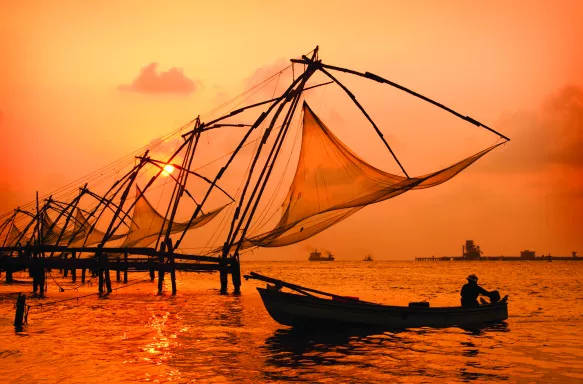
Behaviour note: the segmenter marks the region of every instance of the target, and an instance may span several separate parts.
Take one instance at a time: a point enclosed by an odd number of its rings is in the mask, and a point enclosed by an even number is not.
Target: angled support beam
[[[384,136],[380,130],[366,111],[358,101],[352,92],[331,74],[323,68],[321,63],[318,63],[318,69],[325,74],[342,88],[352,100],[361,111],[374,128],[381,139],[405,175],[409,178],[408,174],[397,157],[392,149],[384,137]]]

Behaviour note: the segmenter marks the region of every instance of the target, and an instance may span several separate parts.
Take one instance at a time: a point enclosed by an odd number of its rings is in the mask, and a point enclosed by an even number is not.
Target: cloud
[[[504,117],[499,126],[500,131],[507,133],[511,136],[511,141],[500,150],[500,154],[496,155],[496,160],[484,165],[483,169],[513,172],[537,172],[552,167],[569,167],[583,169],[583,104],[583,89],[576,86],[566,86],[551,96],[536,110],[518,112]]]
[[[152,63],[141,69],[140,74],[135,78],[131,84],[123,84],[118,87],[119,90],[132,92],[152,94],[190,94],[199,88],[200,82],[191,79],[185,76],[181,68],[173,67],[166,71],[157,71],[158,63]]]
[[[254,73],[245,80],[245,89],[249,89],[257,85],[291,65],[289,61],[283,58],[279,58],[271,64],[261,67],[255,70]],[[260,92],[264,94],[272,95],[277,85],[278,90],[286,89],[282,86],[288,87],[292,80],[292,71],[291,68],[282,73],[280,77],[276,76],[263,87]]]

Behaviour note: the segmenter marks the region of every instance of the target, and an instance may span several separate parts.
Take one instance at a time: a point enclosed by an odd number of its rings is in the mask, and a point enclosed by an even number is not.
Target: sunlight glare
[[[163,168],[162,176],[168,176],[173,172],[175,168],[170,164],[166,164]]]

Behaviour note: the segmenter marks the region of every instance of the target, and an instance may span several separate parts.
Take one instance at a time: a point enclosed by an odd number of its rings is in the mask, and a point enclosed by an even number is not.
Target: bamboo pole
[[[26,301],[26,295],[19,293],[17,298],[16,305],[15,304],[16,310],[14,324],[15,327],[20,328],[24,323],[24,319],[23,321],[25,311]]]
[[[403,86],[374,74],[369,72],[364,73],[336,66],[319,63],[320,67],[343,72],[355,75],[376,81],[380,83],[384,83],[410,94],[442,109],[470,123],[479,127],[482,127],[491,132],[510,142],[509,138],[480,122],[468,116],[465,116],[446,106],[440,103]],[[291,61],[305,64],[307,58],[300,60],[291,59]]]
[[[74,263],[73,266],[71,270],[72,280],[73,283],[75,283],[77,278],[77,274],[76,269]],[[72,260],[75,260],[76,258],[76,253],[74,252],[72,252],[71,257],[72,255]]]
[[[226,163],[220,170],[215,177],[212,183],[207,190],[202,201],[195,210],[188,223],[187,228],[191,225],[192,221],[197,217],[199,213],[217,182],[228,168],[251,134],[257,127],[259,127],[264,120],[277,104],[283,100],[296,85],[303,78],[305,74],[299,76],[277,100],[274,104],[273,104],[257,118],[252,127],[248,130],[243,138],[235,149]],[[204,124],[202,127],[208,126],[235,114],[233,110],[230,115],[224,116],[208,123]],[[176,250],[184,238],[186,231],[183,231],[179,239],[174,245],[174,249]],[[192,131],[182,136],[194,133]],[[246,109],[244,107],[241,112]]]
[[[251,195],[248,202],[242,217],[237,226],[237,228],[228,242],[229,250],[235,242],[235,236],[240,230],[251,204],[253,207],[241,234],[240,239],[236,244],[234,256],[238,258],[238,251],[244,242],[246,234],[268,180],[274,167],[275,162],[284,142],[286,136],[302,92],[307,80],[312,76],[316,69],[314,60],[317,58],[318,49],[316,48],[312,57],[311,63],[304,72],[304,77],[295,90],[294,89],[286,99],[288,102],[291,94],[292,102],[285,117],[280,131],[275,141]],[[275,124],[278,114],[277,112],[271,123],[271,127]],[[253,199],[257,192],[260,185],[261,187],[254,204]],[[260,148],[257,150],[256,159],[258,158]],[[250,182],[251,171],[246,185]],[[285,103],[280,108],[279,113]],[[241,205],[243,200],[242,196]]]
[[[328,76],[342,88],[354,102],[374,128],[378,135],[381,139],[405,175],[409,178],[408,174],[397,157],[392,149],[384,137],[382,133],[375,123],[362,106],[357,100],[353,93],[332,75],[324,69],[320,67],[319,70]],[[319,120],[315,114],[314,116]]]
[[[128,282],[128,253],[126,252],[124,252],[124,280],[123,282],[127,284]]]
[[[116,269],[116,282],[121,282],[121,271],[120,269]],[[119,264],[120,260],[120,258],[118,255],[117,257],[117,261]]]
[[[163,290],[164,274],[164,267],[163,269],[164,257],[160,254],[158,261],[159,262],[158,267],[158,294],[162,294]]]
[[[111,279],[109,265],[109,255],[106,253],[103,254],[104,264],[105,284],[106,285],[107,293],[111,293],[112,292]]]

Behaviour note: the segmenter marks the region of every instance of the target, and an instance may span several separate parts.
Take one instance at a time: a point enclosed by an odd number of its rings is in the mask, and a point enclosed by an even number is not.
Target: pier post
[[[98,278],[99,294],[103,294],[104,290],[104,279],[102,261],[102,256],[100,252],[97,256],[97,270]]]
[[[148,262],[150,263],[150,267],[149,271],[150,275],[150,280],[153,282],[155,279],[155,270],[153,265],[154,263],[153,259],[152,259]]]
[[[232,281],[234,288],[234,292],[235,294],[239,294],[242,292],[240,291],[241,281],[240,263],[237,258],[233,258],[232,260],[231,267]]]
[[[170,271],[172,288],[172,295],[176,295],[177,291],[176,282],[175,263],[175,260],[174,255],[171,255],[170,257],[171,269]]]
[[[42,260],[38,262],[40,263],[37,273],[38,271],[39,296],[44,298],[45,290],[45,271],[44,264]]]
[[[121,268],[120,257],[118,256],[116,260],[116,282],[120,282],[121,280]]]
[[[76,254],[74,251],[72,254],[72,266],[71,270],[72,282],[75,283],[76,281],[77,276],[76,271],[76,264],[75,266],[76,260]]]
[[[12,284],[13,282],[13,274],[11,266],[7,267],[5,272],[6,276],[6,283],[8,284]]]
[[[158,276],[158,294],[162,294],[163,289],[164,275],[164,268],[163,270],[164,264],[163,266],[164,260],[164,258],[161,254],[159,257]]]
[[[128,283],[128,253],[126,252],[124,252],[124,283]]]
[[[65,265],[63,271],[63,277],[67,277],[68,276],[69,268],[67,268],[67,264],[65,261]],[[63,259],[66,261],[68,258],[67,253],[63,253]]]
[[[30,259],[30,264],[29,271],[32,276],[33,289],[33,293],[37,293],[38,289],[38,261],[37,259],[32,259],[31,261]]]
[[[17,298],[16,305],[16,311],[15,315],[14,326],[18,328],[22,327],[22,326],[24,322],[23,320],[25,311],[26,301],[26,295],[19,293]]]
[[[220,293],[221,294],[227,294],[228,284],[228,271],[226,263],[226,258],[223,257],[219,262],[220,286],[221,284]]]
[[[107,291],[107,293],[111,293],[112,292],[111,281],[110,273],[108,256],[107,254],[103,254],[103,256],[105,264],[104,272],[105,276],[105,283]]]
[[[82,284],[85,284],[86,276],[86,268],[81,268],[81,280]]]

